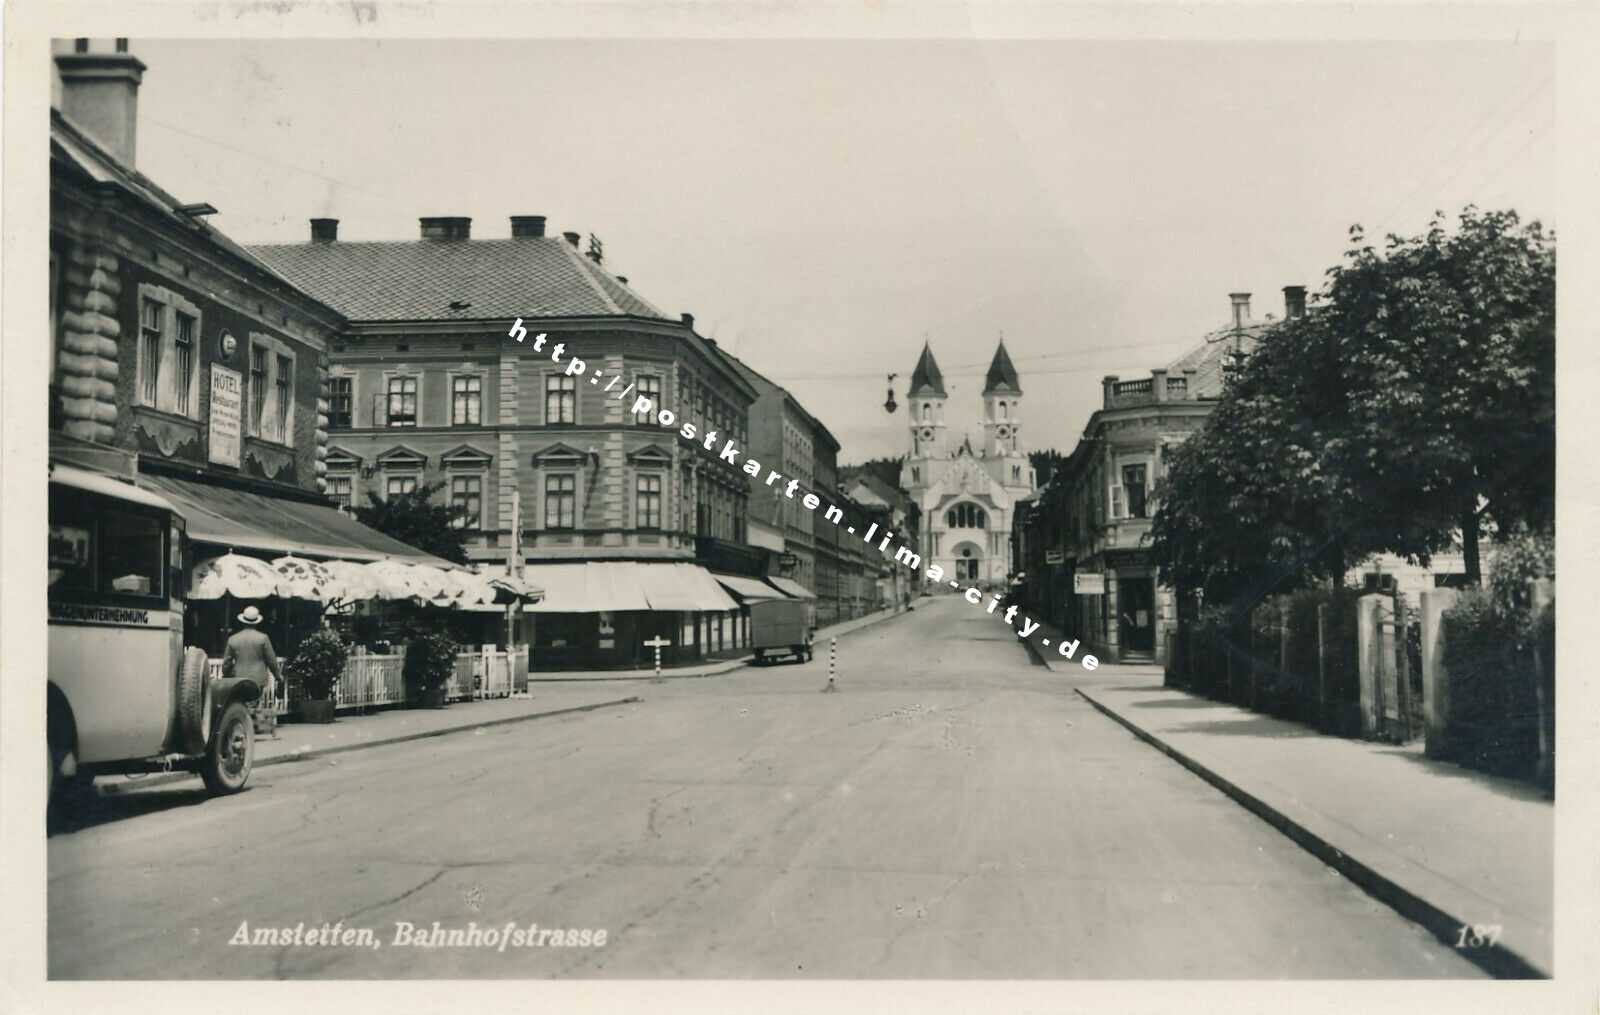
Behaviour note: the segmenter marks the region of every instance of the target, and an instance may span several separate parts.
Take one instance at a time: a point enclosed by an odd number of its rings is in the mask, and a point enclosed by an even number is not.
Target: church
[[[1034,472],[1020,441],[1021,382],[1001,339],[987,372],[983,391],[982,446],[975,449],[968,432],[954,433],[946,423],[947,391],[930,346],[926,343],[911,377],[907,402],[910,413],[910,450],[901,468],[900,483],[921,508],[923,566],[937,564],[955,580],[1005,582],[1013,569],[1010,559],[1014,503],[1034,491]]]

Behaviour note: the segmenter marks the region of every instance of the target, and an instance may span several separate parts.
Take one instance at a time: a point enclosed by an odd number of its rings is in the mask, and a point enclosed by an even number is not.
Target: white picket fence
[[[509,652],[486,648],[480,651],[458,653],[446,693],[447,700],[453,701],[504,698],[527,690],[528,647],[524,645]],[[350,653],[344,674],[335,690],[335,704],[338,711],[404,704],[406,700],[403,676],[404,649],[391,654]],[[284,716],[295,710],[301,695],[297,681],[276,681],[272,704],[274,713]],[[222,677],[222,659],[209,659],[211,677]]]

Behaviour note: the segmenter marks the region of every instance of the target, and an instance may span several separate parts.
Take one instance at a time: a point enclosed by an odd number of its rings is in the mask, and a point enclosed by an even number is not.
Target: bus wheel
[[[213,733],[211,742],[200,764],[200,773],[207,788],[212,794],[223,795],[235,793],[243,788],[251,772],[254,749],[254,730],[249,711],[243,703],[234,701],[224,709]]]

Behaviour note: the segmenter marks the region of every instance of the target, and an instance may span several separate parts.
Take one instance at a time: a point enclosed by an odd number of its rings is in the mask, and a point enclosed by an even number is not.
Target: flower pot
[[[331,723],[335,721],[335,702],[331,700],[303,700],[299,706],[300,716],[305,723]]]

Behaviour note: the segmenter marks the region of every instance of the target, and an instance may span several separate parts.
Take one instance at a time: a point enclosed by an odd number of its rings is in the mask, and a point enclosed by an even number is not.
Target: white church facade
[[[922,555],[924,566],[938,564],[953,580],[1005,582],[1014,568],[1010,558],[1014,503],[1034,491],[1034,472],[1020,441],[1021,383],[1001,340],[984,380],[981,446],[974,448],[969,433],[953,433],[946,420],[947,391],[930,347],[926,343],[911,378],[907,400],[910,417],[910,450],[901,468],[900,484],[920,506],[922,522]]]

